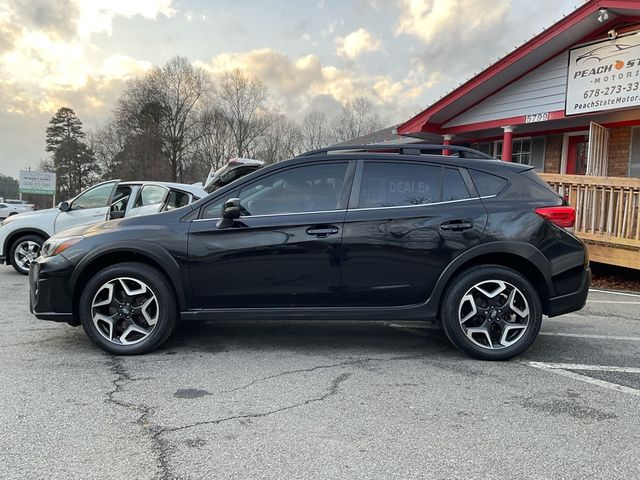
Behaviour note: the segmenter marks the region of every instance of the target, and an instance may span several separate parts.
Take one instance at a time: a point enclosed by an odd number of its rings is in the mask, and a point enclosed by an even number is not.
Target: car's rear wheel
[[[174,329],[177,317],[176,299],[169,281],[162,272],[148,265],[139,263],[122,263],[103,269],[89,280],[80,298],[79,309],[80,320],[88,337],[101,348],[107,352],[119,355],[131,355],[147,353],[155,349],[165,342]]]
[[[27,275],[29,272],[29,265],[39,256],[41,247],[44,242],[44,238],[38,235],[28,234],[20,237],[15,240],[10,247],[9,256],[11,264],[17,272],[23,275]]]
[[[444,297],[441,312],[442,324],[445,332],[454,345],[464,352],[476,358],[487,360],[505,360],[522,353],[530,346],[537,336],[541,325],[542,311],[538,293],[528,280],[516,271],[504,267],[492,265],[482,265],[465,271],[454,280]]]

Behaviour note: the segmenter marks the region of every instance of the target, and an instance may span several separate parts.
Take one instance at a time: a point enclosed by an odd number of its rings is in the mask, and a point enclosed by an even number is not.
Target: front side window
[[[331,163],[319,165],[309,165],[275,173],[250,184],[240,190],[239,196],[244,215],[262,215],[296,213],[312,212],[333,210],[337,208],[338,200],[347,170],[347,162],[343,163]]]
[[[134,205],[134,208],[143,207],[145,206],[156,205],[163,202],[167,191],[164,187],[157,185],[144,185]]]
[[[113,190],[114,184],[113,182],[104,184],[92,188],[83,193],[72,202],[72,210],[79,210],[92,208],[107,207]]]
[[[418,205],[439,202],[441,198],[440,186],[441,182],[441,167],[436,166],[404,163],[365,162],[363,169],[358,208],[388,207]]]

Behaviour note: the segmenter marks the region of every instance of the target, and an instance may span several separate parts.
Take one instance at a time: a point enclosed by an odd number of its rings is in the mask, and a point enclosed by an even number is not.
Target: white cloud
[[[351,69],[344,69],[331,65],[323,65],[319,57],[315,55],[308,55],[292,58],[273,49],[267,48],[243,52],[219,54],[206,63],[194,62],[199,66],[216,75],[238,68],[250,76],[260,78],[269,89],[274,102],[287,113],[295,117],[301,117],[321,97],[323,104],[330,104],[329,98],[341,103],[345,103],[359,96],[365,96],[397,121],[397,112],[405,108],[408,102],[414,102],[426,85],[420,78],[413,76],[397,81],[386,75],[371,75]]]
[[[95,33],[104,32],[110,35],[113,33],[113,21],[115,17],[120,16],[127,18],[131,18],[135,16],[141,16],[148,19],[155,19],[161,15],[168,17],[172,16],[176,13],[172,6],[172,0],[75,0],[78,2],[79,14],[77,23],[78,27],[78,34],[83,38],[89,38],[91,34]]]
[[[359,29],[343,37],[338,36],[336,39],[337,48],[336,53],[340,56],[350,59],[354,59],[363,53],[375,51],[381,49],[382,45],[380,40],[371,35],[368,31],[363,28],[359,28]]]
[[[493,0],[489,2],[485,0],[403,0],[396,32],[415,35],[427,43],[444,36],[449,43],[461,38],[468,38],[474,36],[480,31],[486,39],[489,32],[494,32],[496,25],[500,24],[510,9],[510,0]]]

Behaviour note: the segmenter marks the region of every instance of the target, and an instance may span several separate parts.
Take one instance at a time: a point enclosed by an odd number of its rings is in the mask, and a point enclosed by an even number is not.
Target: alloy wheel
[[[14,253],[14,264],[18,266],[22,270],[26,271],[29,270],[30,264],[39,256],[41,246],[37,242],[30,240],[26,240],[19,243],[16,247]]]
[[[458,310],[459,323],[465,335],[476,345],[482,348],[492,350],[502,349],[515,344],[523,337],[529,325],[530,313],[529,305],[525,296],[517,287],[503,280],[487,280],[476,284],[467,291],[460,302]]]
[[[140,280],[128,277],[118,277],[103,284],[97,291],[93,298],[91,306],[91,316],[94,325],[99,334],[110,342],[119,345],[133,345],[141,342],[149,336],[157,325],[160,312],[158,301],[155,294],[149,286]]]

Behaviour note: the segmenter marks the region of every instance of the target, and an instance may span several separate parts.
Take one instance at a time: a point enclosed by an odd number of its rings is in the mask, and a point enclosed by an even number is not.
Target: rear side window
[[[171,190],[167,199],[166,204],[164,208],[166,212],[167,211],[175,209],[180,208],[189,204],[190,199],[189,194],[175,190]]]
[[[364,162],[358,208],[365,208],[419,205],[439,202],[441,197],[440,187],[441,183],[441,167],[406,163],[400,163]]]
[[[469,173],[480,196],[491,196],[496,195],[501,192],[507,183],[505,179],[488,173],[469,169]]]
[[[443,175],[443,194],[442,201],[450,201],[461,200],[470,198],[468,190],[459,169],[449,168],[445,168]]]
[[[164,187],[156,185],[144,185],[134,205],[134,208],[158,204],[162,202],[164,199],[167,191]]]

